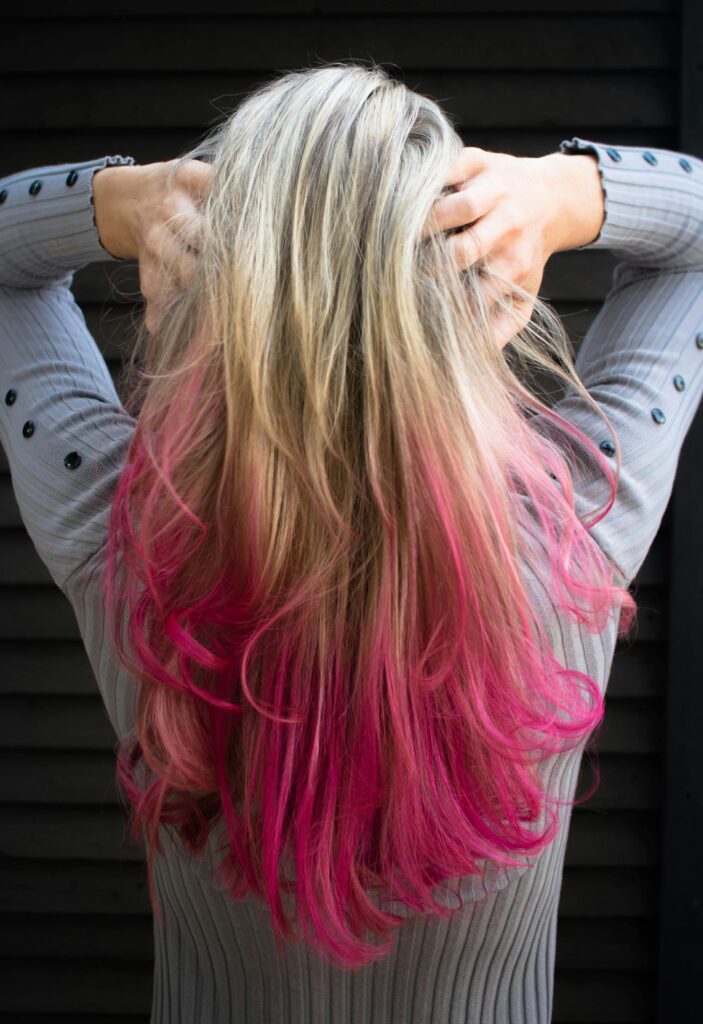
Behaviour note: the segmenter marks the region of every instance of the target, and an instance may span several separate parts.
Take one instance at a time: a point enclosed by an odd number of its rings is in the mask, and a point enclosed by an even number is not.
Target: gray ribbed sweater
[[[355,973],[327,965],[301,945],[291,945],[283,958],[277,954],[265,905],[253,899],[233,904],[211,883],[209,856],[195,860],[167,841],[165,860],[157,860],[156,882],[166,919],[164,929],[155,922],[155,967],[151,1024],[261,1024],[271,1022],[407,1024],[546,1024],[551,1020],[557,913],[570,812],[563,811],[559,838],[533,864],[507,871],[488,871],[482,884],[468,879],[461,889],[468,906],[449,920],[411,918],[399,931],[392,955]],[[70,601],[109,716],[118,737],[134,726],[135,682],[123,671],[111,647],[98,590],[110,500],[135,423],[122,407],[103,359],[68,288],[75,268],[109,258],[97,238],[90,201],[92,174],[106,159],[82,164],[34,169],[0,181],[0,398],[0,439],[8,456],[15,495],[27,530],[53,578]],[[622,566],[625,583],[632,581],[652,544],[672,491],[680,449],[699,404],[703,382],[703,161],[671,151],[594,143],[574,138],[561,144],[562,151],[591,151],[597,155],[606,197],[606,217],[600,236],[587,249],[611,249],[618,259],[611,288],[578,353],[577,368],[587,388],[609,416],[622,444],[622,474],[615,505],[592,532],[601,547]],[[534,598],[561,661],[607,685],[616,637],[615,621],[599,637],[563,620],[546,592],[534,586]],[[599,442],[607,441],[602,422],[571,388],[557,405],[558,411]],[[581,748],[549,762],[550,784],[566,800],[574,797],[582,753]],[[585,476],[576,476],[577,507],[587,513],[604,498],[604,480]]]

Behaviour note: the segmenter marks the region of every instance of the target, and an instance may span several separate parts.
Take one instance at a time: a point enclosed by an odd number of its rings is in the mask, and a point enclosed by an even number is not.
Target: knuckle
[[[479,165],[484,166],[487,160],[487,151],[480,147],[472,146],[466,146],[464,149],[464,153],[466,157],[474,166]]]

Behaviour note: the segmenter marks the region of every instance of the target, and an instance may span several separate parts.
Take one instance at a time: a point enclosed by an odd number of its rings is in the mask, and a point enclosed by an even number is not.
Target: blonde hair
[[[559,827],[537,767],[543,760],[584,740],[600,722],[604,705],[597,682],[558,663],[529,597],[528,565],[572,618],[599,632],[621,605],[620,631],[630,625],[635,605],[576,513],[567,447],[590,452],[615,491],[616,479],[595,444],[547,408],[523,379],[536,368],[587,394],[575,373],[569,341],[557,316],[539,299],[532,320],[502,352],[492,334],[479,263],[460,273],[442,232],[423,238],[423,227],[463,142],[438,105],[373,67],[347,62],[285,74],[250,95],[199,150],[213,165],[198,272],[152,336],[142,335],[130,373],[141,358],[129,401],[139,418],[112,508],[105,591],[120,653],[141,682],[136,736],[120,750],[119,776],[151,856],[160,850],[158,827],[171,826],[192,850],[201,850],[215,823],[226,825],[227,847],[219,868],[233,899],[255,891],[268,902],[279,941],[294,931],[282,897],[292,893],[305,936],[322,954],[351,967],[385,955],[390,943],[376,944],[402,919],[375,906],[369,894],[382,891],[417,912],[451,913],[432,891],[449,879],[481,872],[484,859],[509,866],[551,843]],[[536,412],[564,435],[561,446],[530,422]],[[116,626],[127,614],[127,646]]]

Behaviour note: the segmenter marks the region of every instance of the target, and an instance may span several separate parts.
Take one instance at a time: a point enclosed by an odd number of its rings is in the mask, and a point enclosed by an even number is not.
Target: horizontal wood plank
[[[12,960],[27,958],[70,960],[127,960],[146,964],[153,963],[153,923],[150,915],[100,915],[66,914],[59,917],[47,914],[30,915],[4,914],[0,920],[0,956]],[[602,920],[569,918],[559,924],[557,949],[557,969],[605,970],[652,970],[655,965],[654,949],[655,926],[653,921],[612,918]]]
[[[110,914],[94,915],[77,914],[57,916],[49,914],[26,915],[5,913],[0,919],[0,958],[10,959],[39,958],[92,961],[106,959],[112,961],[125,960],[147,964],[153,962],[152,918],[150,914],[114,916]]]
[[[0,154],[0,175],[7,175],[29,168],[73,161],[80,162],[116,152],[133,156],[142,163],[172,158],[193,148],[201,140],[203,129],[159,128],[155,126],[143,128],[127,125],[112,130],[97,125],[92,127],[37,132],[31,128],[5,129],[3,150]],[[493,151],[533,157],[557,150],[560,142],[575,132],[570,124],[563,130],[525,126],[521,129],[503,129],[470,124],[456,126],[465,142]],[[624,122],[617,126],[602,125],[592,121],[580,125],[578,134],[583,137],[615,144],[677,149],[677,142],[673,126],[659,128],[647,125],[632,125]]]
[[[557,971],[579,969],[588,972],[593,970],[612,971],[654,971],[656,967],[656,922],[612,918],[600,919],[575,919],[569,918],[560,922],[558,927],[556,963]]]
[[[567,301],[572,303],[593,304],[595,313],[611,286],[617,259],[608,251],[568,251],[557,254],[548,262],[539,295],[551,302]],[[112,263],[108,261],[94,263],[79,270],[74,276],[72,291],[80,305],[95,305],[109,310],[109,316],[116,321],[120,318],[119,308],[124,305],[130,308],[124,312],[129,315],[134,303],[140,300],[138,271],[135,263]]]
[[[96,683],[94,696],[85,695],[11,694],[0,697],[0,750],[80,750],[113,751],[117,742],[98,691]],[[625,698],[607,703],[602,730],[593,738],[599,754],[654,754],[662,749],[662,717],[663,702],[659,699],[642,697],[633,699]]]
[[[659,886],[657,866],[588,866],[568,864],[564,868],[559,907],[559,920],[590,917],[599,918],[621,917],[651,918],[656,915]]]
[[[50,586],[5,586],[0,589],[0,639],[19,639],[24,640],[47,639],[72,639],[80,636],[71,605],[61,591],[54,584]],[[666,638],[666,593],[662,588],[643,586],[639,588],[639,611],[634,638],[638,640],[664,643]]]
[[[115,781],[116,757],[112,751],[38,749],[29,751],[0,750],[0,802],[19,804],[91,805],[95,804],[116,805],[120,803]],[[599,757],[601,784],[595,795],[582,806],[600,810],[631,809],[658,809],[661,805],[662,764],[658,755],[603,754]],[[584,794],[592,785],[592,773],[585,758],[582,763],[577,794]]]
[[[638,640],[632,646],[616,647],[606,692],[606,697],[611,709],[613,700],[639,698],[664,698],[666,686],[666,650],[663,645]]]
[[[401,18],[379,14],[374,15],[291,17],[200,18],[194,33],[192,19],[162,18],[120,19],[101,35],[100,47],[85,47],[84,36],[69,22],[58,21],[43,31],[29,21],[8,26],[5,33],[6,54],[0,75],[90,72],[189,72],[205,70],[237,73],[272,68],[294,68],[354,58],[367,65],[372,61],[392,62],[407,71],[419,68],[490,70],[591,70],[662,69],[674,66],[677,56],[677,25],[667,15],[576,15],[569,18],[526,12],[507,18],[497,15],[448,15],[441,19],[406,14]]]
[[[628,122],[659,129],[675,125],[678,79],[668,71],[607,72],[427,71],[407,74],[409,87],[440,101],[444,110],[463,124],[478,128],[562,128],[576,133],[582,125],[599,124],[610,130]],[[80,128],[164,127],[202,130],[229,115],[247,95],[274,76],[268,75],[213,73],[189,74],[161,73],[158,77],[139,73],[122,76],[109,74],[13,77],[11,89],[0,90],[0,120],[7,130],[32,128],[37,131]],[[14,99],[19,93],[23,97],[21,106]]]
[[[554,1002],[552,1024],[638,1024],[652,1020],[650,1013],[656,991],[654,973],[632,972],[584,971],[576,968],[570,970],[562,969],[555,979]]]
[[[141,322],[141,298],[133,303],[127,302],[112,304],[107,301],[83,302],[81,306],[87,325],[108,365],[114,379],[118,377],[120,364],[130,356],[133,350],[136,334]],[[600,300],[591,298],[586,300],[553,298],[543,291],[540,297],[549,303],[559,316],[568,335],[571,339],[576,351],[603,304]],[[565,273],[557,275],[550,283],[553,291],[562,292],[572,286],[571,282],[576,276],[572,273],[569,278]],[[603,280],[607,291],[609,269],[605,267]]]
[[[113,1013],[136,1014],[148,1011],[151,1002],[153,966],[136,961],[117,961],[113,963],[98,963],[91,961],[29,958],[0,962],[0,989],[3,993],[3,1008],[5,1012],[62,1013],[79,1014],[94,1013],[109,1006]]]
[[[53,586],[53,581],[45,564],[40,557],[29,536],[24,529],[18,507],[14,502],[15,522],[0,528],[0,586],[15,585],[40,585]],[[650,586],[663,584],[668,563],[667,558],[668,550],[662,541],[661,545],[657,544],[639,575],[640,584]],[[9,508],[10,500],[8,496],[5,515],[9,517]],[[4,479],[0,477],[0,487]]]
[[[0,808],[0,853],[9,857],[102,860],[142,860],[142,849],[125,834],[125,814],[120,808],[104,806],[61,806],[39,805],[25,806],[2,804]],[[659,813],[651,811],[597,811],[576,807],[573,812],[565,863],[578,866],[611,865],[647,866],[657,863],[659,839]]]
[[[299,15],[322,14],[426,14],[434,16],[466,12],[466,0],[347,0],[256,0],[256,12],[280,16],[295,12]],[[680,0],[535,0],[529,7],[534,12],[558,12],[569,15],[577,12],[598,13],[639,12],[672,12],[678,10]],[[74,21],[88,19],[99,24],[115,20],[114,8],[96,6],[87,0],[77,0],[71,4],[53,8],[51,20],[47,19],[45,11],[28,7],[18,18],[51,24],[58,19]],[[252,11],[252,0],[208,0],[198,6],[198,15],[250,16]],[[523,13],[526,5],[520,0],[472,0],[471,9],[476,14],[484,12]],[[162,12],[159,5],[153,1],[123,0],[120,6],[120,17],[151,17]],[[18,20],[17,9],[9,8],[0,15],[0,21],[12,22]]]
[[[142,861],[144,852],[128,835],[125,813],[118,807],[52,807],[47,805],[27,807],[0,805],[0,854],[11,857],[89,860],[123,860]]]
[[[80,637],[73,610],[68,600],[58,587],[53,584],[49,586],[5,586],[0,591],[0,639],[36,639],[40,638],[66,640]]]
[[[126,961],[103,963],[30,958],[7,961],[0,966],[0,978],[6,1012],[89,1013],[108,1004],[114,1013],[139,1013],[150,1006],[153,970],[151,964]],[[649,975],[637,972],[562,970],[556,984],[553,1021],[557,1024],[634,1024],[645,1019],[654,994],[654,981]]]
[[[80,639],[66,640],[46,640],[38,642],[30,642],[13,639],[0,640],[0,658],[3,668],[0,678],[0,694],[36,695],[77,695],[94,697],[97,693],[97,682]]]
[[[101,751],[39,749],[30,751],[12,751],[0,750],[0,801],[9,803],[96,804],[117,805],[119,802],[115,779],[116,757],[113,752]]]
[[[0,913],[70,914],[149,915],[150,909],[146,885],[146,866],[144,860],[69,860],[23,859],[3,857],[0,875]],[[637,866],[630,865],[588,866],[567,864],[564,868],[559,910],[560,918],[616,917],[651,918],[656,914],[658,891],[657,867],[653,865]]]
[[[602,754],[598,758],[601,776],[600,786],[592,798],[580,806],[597,810],[615,811],[621,809],[642,810],[660,809],[662,805],[663,769],[661,755]],[[594,779],[585,758],[582,762],[577,795],[585,794],[592,785]]]
[[[125,1015],[99,1014],[92,1013],[87,1015],[83,1014],[79,1017],[53,1014],[8,1014],[0,1013],[0,1024],[151,1024],[149,1012]]]
[[[0,912],[23,914],[103,914],[112,916],[149,915],[151,911],[147,888],[146,864],[144,858],[94,861],[86,860],[58,860],[3,857],[0,861]],[[635,911],[640,907],[641,896],[633,892],[628,905]],[[620,913],[624,912],[621,900]]]
[[[653,754],[661,751],[663,743],[663,701],[659,699],[632,699],[623,698],[615,702],[609,703],[606,696],[606,709],[603,725],[596,737],[595,746],[599,753],[634,754]]]
[[[577,806],[572,813],[572,819],[565,857],[565,864],[583,866],[604,865],[610,866],[623,865],[650,866],[659,862],[659,814],[655,812],[626,810],[608,811],[596,811]]]
[[[0,698],[0,748],[39,749],[113,750],[117,741],[103,704],[97,693],[97,682],[94,696],[9,695]]]
[[[0,657],[3,667],[0,677],[0,695],[97,696],[97,684],[80,639],[76,638],[67,640],[49,640],[27,641],[12,639],[0,640]],[[660,698],[664,696],[666,679],[665,646],[655,642],[648,643],[640,639],[630,647],[616,648],[606,693],[610,708],[618,699]]]

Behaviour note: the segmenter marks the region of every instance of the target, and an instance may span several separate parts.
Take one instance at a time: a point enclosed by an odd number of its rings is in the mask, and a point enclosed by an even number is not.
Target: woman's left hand
[[[480,260],[491,277],[484,282],[485,297],[491,311],[493,328],[497,340],[502,347],[529,322],[543,277],[544,267],[551,254],[559,247],[560,236],[556,229],[556,216],[561,206],[554,201],[557,191],[552,157],[522,158],[466,146],[453,163],[445,184],[454,187],[455,191],[438,199],[434,204],[425,229],[427,234],[440,230],[462,229],[449,237],[449,245],[456,265],[461,271]],[[504,309],[497,299],[509,304]],[[516,288],[529,294],[527,299]]]
[[[115,257],[138,260],[141,292],[145,300],[145,326],[153,333],[170,301],[191,279],[195,270],[201,232],[201,205],[211,185],[212,169],[209,164],[196,160],[189,160],[178,165],[175,161],[108,167],[96,172],[93,179],[93,198],[96,224],[101,242],[106,250]]]

